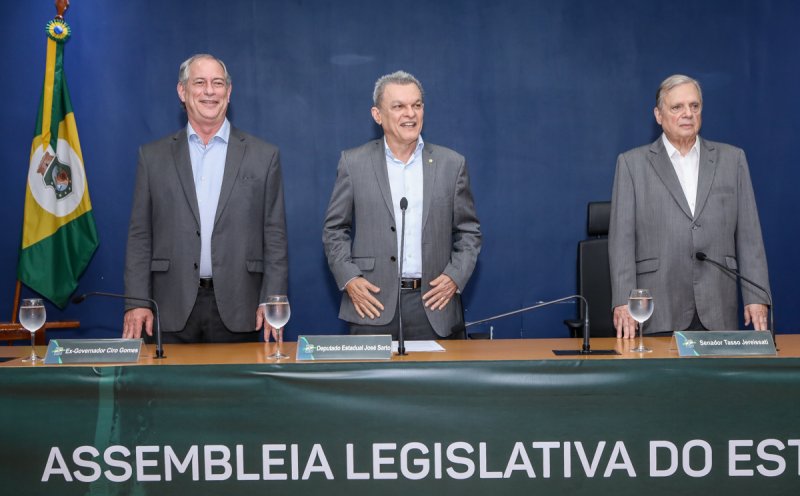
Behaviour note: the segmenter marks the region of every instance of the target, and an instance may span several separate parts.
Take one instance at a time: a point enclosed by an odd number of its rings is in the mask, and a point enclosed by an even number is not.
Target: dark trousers
[[[705,328],[700,320],[698,313],[695,311],[692,322],[689,325],[685,330],[688,331],[692,331],[709,330]],[[674,331],[664,331],[650,334],[646,334],[646,336],[656,337],[659,336],[672,336]]]
[[[223,323],[219,313],[213,288],[205,288],[199,287],[196,302],[183,330],[176,332],[162,332],[162,342],[166,344],[215,343],[258,342],[261,332],[257,330],[250,332],[232,332]],[[146,342],[153,342],[154,338],[148,338]],[[256,312],[255,307],[251,311]]]
[[[439,336],[432,327],[426,315],[422,299],[421,289],[409,290],[403,289],[401,293],[404,339],[409,340],[463,339],[463,335],[452,335],[445,337]],[[393,340],[397,340],[399,332],[399,312],[396,312],[391,322],[385,325],[368,325],[350,324],[350,334],[357,335],[390,334]]]

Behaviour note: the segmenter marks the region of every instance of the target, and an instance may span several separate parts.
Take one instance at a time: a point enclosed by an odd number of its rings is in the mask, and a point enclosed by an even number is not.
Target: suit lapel
[[[200,217],[196,191],[189,152],[186,128],[173,135],[172,152],[174,165],[186,199],[194,216],[198,226],[200,225]]]
[[[382,139],[374,141],[374,152],[371,153],[373,167],[378,185],[387,207],[394,220],[394,210],[392,202],[391,188],[389,182],[384,141]]]
[[[674,168],[665,148],[661,136],[651,145],[649,158],[654,170],[660,179],[684,213],[691,219],[693,217],[684,193],[674,169]]]
[[[245,153],[246,147],[245,137],[235,128],[231,125],[225,162],[225,166],[218,204],[216,210],[214,224],[218,221],[231,194]]]
[[[437,165],[433,157],[433,151],[431,145],[425,144],[423,148],[422,158],[423,180],[423,201],[422,224],[423,230],[426,223],[432,200],[436,176]]]
[[[697,192],[697,200],[695,212],[695,218],[699,218],[708,198],[715,175],[717,167],[717,158],[718,154],[714,145],[704,140],[701,140],[700,147],[698,187]]]

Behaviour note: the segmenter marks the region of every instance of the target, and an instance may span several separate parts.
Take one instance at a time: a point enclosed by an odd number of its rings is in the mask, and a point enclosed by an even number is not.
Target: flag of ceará
[[[64,44],[70,36],[70,27],[59,17],[48,23],[46,29],[48,35],[45,77],[30,157],[25,200],[22,238],[17,276],[26,285],[63,309],[77,286],[78,279],[87,266],[98,244],[96,228],[90,200],[76,124],[63,69]]]

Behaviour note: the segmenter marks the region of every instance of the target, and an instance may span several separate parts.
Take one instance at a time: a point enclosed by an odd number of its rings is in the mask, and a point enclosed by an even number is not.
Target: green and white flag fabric
[[[70,27],[61,19],[57,18],[47,24],[47,52],[44,85],[31,150],[24,210],[22,240],[18,268],[18,279],[62,309],[65,306],[98,245],[97,233],[89,195],[76,124],[63,70],[64,44],[71,34]]]

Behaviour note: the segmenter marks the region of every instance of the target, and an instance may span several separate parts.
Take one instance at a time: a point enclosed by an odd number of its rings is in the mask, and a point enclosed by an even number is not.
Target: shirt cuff
[[[346,282],[340,289],[340,291],[344,291],[347,285],[353,280],[362,276],[358,275],[360,276],[357,276],[353,277]]]

